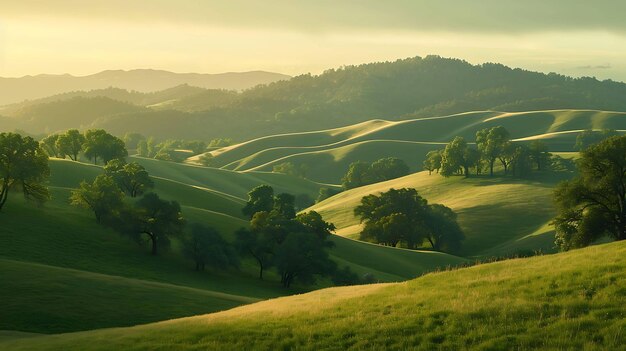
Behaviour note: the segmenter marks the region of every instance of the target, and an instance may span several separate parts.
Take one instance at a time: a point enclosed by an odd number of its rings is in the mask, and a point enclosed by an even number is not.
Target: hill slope
[[[274,165],[284,162],[291,162],[297,165],[308,165],[307,177],[317,181],[337,184],[345,173],[350,163],[358,160],[371,162],[383,157],[398,157],[403,159],[415,170],[420,170],[424,157],[428,151],[440,148],[456,136],[461,136],[470,142],[474,140],[477,130],[501,125],[510,132],[512,138],[521,142],[537,139],[543,140],[552,152],[562,152],[573,151],[576,134],[585,129],[616,129],[626,132],[626,113],[588,110],[551,110],[510,113],[489,111],[465,113],[447,116],[394,121],[373,120],[341,128],[303,133],[280,134],[256,139],[211,152],[214,165],[221,168],[242,171],[254,170],[271,171]],[[189,162],[197,162],[199,156],[189,159]]]
[[[52,336],[44,336],[5,341],[0,346],[14,350],[78,350],[87,348],[95,350],[123,349],[127,350],[168,349],[191,350],[206,349],[237,350],[254,345],[254,349],[412,349],[421,350],[444,349],[492,350],[577,349],[595,350],[620,349],[626,342],[623,298],[626,287],[626,242],[617,242],[556,255],[504,261],[449,272],[435,273],[404,283],[327,289],[306,294],[267,301],[218,313],[128,328],[103,330]]]
[[[41,208],[28,204],[15,193],[0,214],[0,274],[3,278],[3,288],[0,294],[0,329],[46,333],[130,325],[221,310],[261,299],[295,293],[329,285],[329,281],[321,281],[315,286],[297,286],[289,290],[281,289],[275,274],[268,272],[265,281],[259,281],[256,263],[244,258],[239,269],[208,270],[202,273],[194,272],[192,262],[182,256],[179,238],[173,238],[170,250],[162,251],[158,257],[150,256],[145,242],[137,243],[97,224],[90,211],[73,208],[67,201],[71,191],[80,181],[92,179],[103,171],[100,167],[64,160],[50,161],[51,170],[50,187],[53,199]],[[180,201],[184,218],[189,221],[215,227],[230,241],[235,230],[248,225],[241,213],[244,201],[238,197],[245,184],[255,186],[264,183],[265,179],[230,171],[212,172],[208,169],[154,161],[153,170],[161,169],[163,177],[154,177],[156,191],[161,197]],[[347,266],[359,274],[371,273],[378,281],[401,281],[441,267],[462,264],[467,260],[446,254],[388,248],[334,236],[335,246],[329,254],[341,266]],[[304,183],[302,192],[313,187],[315,183],[292,181],[290,176],[267,174],[268,178],[283,182],[282,189],[295,190]],[[233,194],[217,191],[207,187],[217,184]],[[110,308],[114,302],[119,308]]]
[[[612,111],[626,111],[626,84],[589,78],[575,79],[555,74],[544,74],[515,69],[496,64],[472,65],[464,61],[433,56],[417,57],[391,62],[381,62],[328,70],[318,76],[304,75],[246,90],[234,96],[206,93],[167,100],[154,106],[158,111],[128,113],[82,123],[104,128],[118,134],[135,131],[161,138],[211,139],[228,137],[237,140],[245,140],[273,134],[299,132],[338,127],[375,119],[401,120],[419,117],[439,116],[476,110],[519,111],[558,109],[592,109]],[[60,128],[51,126],[52,131]]]
[[[540,232],[536,231],[544,226],[554,217],[555,211],[552,201],[552,187],[568,174],[542,174],[531,180],[518,180],[506,178],[469,178],[457,177],[445,178],[435,174],[429,176],[427,172],[420,172],[400,178],[344,191],[313,206],[309,209],[319,212],[324,218],[338,226],[337,234],[357,239],[362,228],[358,218],[353,215],[354,208],[359,205],[362,197],[386,191],[392,188],[414,188],[431,203],[440,203],[452,208],[458,215],[458,220],[467,237],[462,246],[463,256],[506,255],[527,251],[540,250],[547,252],[554,252],[554,232],[550,229]]]

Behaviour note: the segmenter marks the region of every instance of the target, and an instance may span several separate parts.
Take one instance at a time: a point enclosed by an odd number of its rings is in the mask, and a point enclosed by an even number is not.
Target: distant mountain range
[[[84,76],[73,76],[68,74],[60,75],[46,75],[26,76],[18,78],[6,78],[0,77],[0,105],[15,103],[78,90],[85,91],[113,87],[142,92],[152,92],[166,89],[185,84],[198,87],[213,89],[242,90],[261,84],[266,84],[277,81],[289,79],[291,76],[276,73],[261,71],[239,72],[232,72],[216,74],[176,73],[160,70],[144,69],[128,70],[108,70],[96,74]]]
[[[71,128],[103,128],[117,135],[135,132],[161,140],[171,138],[194,139],[232,138],[239,141],[275,134],[310,131],[344,126],[374,119],[398,121],[423,117],[440,116],[470,111],[495,111],[510,112],[548,110],[572,110],[626,111],[626,84],[609,80],[601,81],[594,78],[573,78],[553,73],[543,74],[492,63],[473,65],[465,61],[435,56],[428,56],[330,69],[319,75],[303,75],[240,91],[231,91],[194,87],[195,82],[149,93],[113,88],[70,92],[31,101],[0,107],[0,131],[22,130],[34,134],[46,134]],[[153,88],[157,90],[159,79],[155,78]],[[103,77],[114,77],[115,73],[107,72]]]

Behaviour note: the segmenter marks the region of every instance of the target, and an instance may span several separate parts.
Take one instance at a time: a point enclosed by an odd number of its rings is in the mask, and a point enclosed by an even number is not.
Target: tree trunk
[[[8,182],[5,181],[3,185],[2,189],[0,193],[0,210],[2,209],[7,200],[8,196],[9,189],[8,188]]]
[[[493,175],[493,171],[495,160],[491,160],[490,163],[490,176],[493,177],[494,173]]]
[[[153,255],[157,255],[157,243],[156,238],[153,237],[153,235],[149,234],[150,240],[151,238],[152,245],[151,254]]]
[[[468,178],[469,176],[469,168],[468,166],[464,166],[464,174],[465,178]]]

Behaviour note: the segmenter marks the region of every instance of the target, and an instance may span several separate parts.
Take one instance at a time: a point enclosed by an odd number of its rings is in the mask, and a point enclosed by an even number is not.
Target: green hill
[[[204,349],[234,350],[247,349],[294,349],[309,350],[332,349],[408,349],[423,350],[446,349],[485,350],[619,350],[626,342],[623,299],[626,277],[626,242],[617,242],[555,255],[511,260],[451,271],[430,274],[414,280],[402,283],[326,289],[302,295],[276,299],[217,313],[127,328],[118,328],[49,336],[38,336],[1,342],[0,347],[13,350],[108,350],[113,349],[136,350],[161,349],[195,350]]]
[[[364,196],[383,192],[393,188],[414,188],[431,203],[440,203],[452,208],[458,215],[458,221],[467,236],[461,250],[464,256],[478,256],[505,255],[537,250],[548,252],[554,252],[554,231],[545,226],[556,213],[552,201],[552,187],[567,174],[540,174],[532,180],[518,180],[507,178],[469,178],[457,177],[445,178],[435,174],[429,176],[427,172],[420,172],[400,178],[344,191],[309,208],[322,214],[325,220],[332,222],[338,227],[337,234],[351,238],[358,238],[361,228],[358,218],[352,212]]]
[[[61,332],[129,325],[216,311],[262,299],[300,292],[330,285],[325,280],[314,286],[298,286],[290,290],[279,288],[278,278],[270,272],[264,281],[257,280],[257,266],[250,260],[243,260],[240,269],[212,270],[202,273],[193,271],[193,263],[182,257],[180,241],[174,237],[171,248],[157,257],[150,256],[145,243],[139,244],[97,224],[91,212],[71,207],[68,203],[69,191],[84,179],[89,181],[102,172],[101,167],[65,160],[52,159],[50,185],[53,199],[41,208],[28,204],[16,193],[0,214],[3,229],[0,238],[0,274],[3,278],[3,288],[0,296],[0,329],[42,333]],[[240,212],[245,202],[237,196],[247,185],[255,186],[273,179],[286,190],[311,189],[315,183],[298,180],[291,181],[290,176],[269,174],[252,175],[148,160],[152,171],[162,167],[162,176],[155,176],[155,189],[162,197],[179,201],[184,215],[188,221],[217,227],[227,240],[231,240],[234,230],[249,225]],[[413,251],[384,247],[334,236],[335,247],[329,254],[341,266],[348,266],[358,274],[370,273],[378,281],[402,281],[442,267],[466,263],[465,259],[441,253]],[[234,194],[218,191],[198,184],[218,185]],[[111,303],[124,310],[111,309]],[[37,322],[31,322],[36,314]]]
[[[510,68],[499,64],[487,63],[475,66],[461,60],[429,56],[330,69],[319,75],[303,75],[289,79],[255,87],[235,94],[212,92],[174,96],[152,104],[149,110],[102,114],[103,109],[95,109],[72,126],[90,126],[104,128],[114,133],[138,132],[154,136],[158,139],[175,138],[210,140],[214,138],[232,138],[236,140],[247,140],[269,135],[333,128],[375,119],[398,120],[445,115],[470,111],[490,110],[495,111],[528,111],[562,109],[592,109],[610,111],[626,111],[626,84],[612,81],[601,81],[591,78],[572,78],[556,74],[545,74]],[[41,126],[25,124],[25,132],[41,133]],[[52,131],[67,128],[60,124],[50,123],[47,130]],[[49,115],[50,106],[41,105],[41,116]],[[141,76],[147,72],[134,72]],[[99,118],[92,116],[96,111]],[[117,72],[107,72],[114,76]]]
[[[341,128],[314,132],[283,134],[256,139],[211,152],[214,157],[213,162],[217,167],[241,171],[271,171],[274,165],[284,162],[291,162],[297,165],[309,165],[307,177],[320,182],[338,183],[347,170],[349,164],[358,160],[371,162],[383,157],[395,156],[404,159],[415,171],[420,170],[425,154],[430,150],[442,148],[442,144],[448,142],[456,136],[462,136],[469,141],[474,141],[477,130],[502,125],[509,131],[513,139],[522,142],[541,138],[553,152],[565,152],[572,151],[577,133],[585,129],[613,129],[626,131],[626,113],[586,110],[552,110],[513,113],[493,112],[475,112],[432,118],[421,118],[399,121],[389,121],[375,120]],[[197,162],[199,156],[190,158],[189,162]]]

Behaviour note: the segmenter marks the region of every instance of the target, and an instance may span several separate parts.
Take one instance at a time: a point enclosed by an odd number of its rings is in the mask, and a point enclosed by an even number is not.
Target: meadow
[[[299,349],[304,350],[337,349],[371,350],[382,349],[408,349],[535,350],[540,349],[563,350],[620,350],[626,341],[623,302],[626,273],[626,243],[617,242],[554,255],[510,260],[455,270],[428,274],[408,282],[325,289],[306,294],[269,300],[217,313],[126,328],[117,328],[49,336],[23,337],[14,336],[0,343],[0,347],[15,350],[71,350],[94,349],[157,350],[176,349],[180,350]]]

